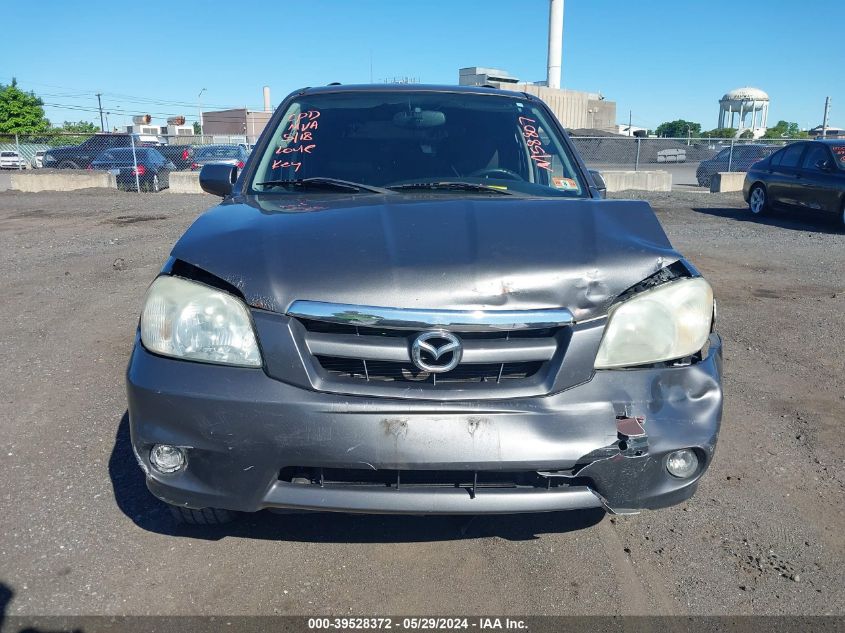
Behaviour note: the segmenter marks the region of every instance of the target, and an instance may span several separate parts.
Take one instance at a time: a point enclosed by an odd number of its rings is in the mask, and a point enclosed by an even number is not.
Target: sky
[[[410,77],[425,83],[457,84],[459,67],[477,66],[500,68],[525,81],[545,80],[547,56],[548,0],[256,0],[240,3],[229,0],[145,0],[134,4],[95,0],[3,2],[0,47],[0,84],[16,78],[20,87],[41,96],[51,122],[87,120],[99,123],[96,93],[100,93],[111,127],[128,124],[131,115],[149,113],[161,124],[166,117],[181,114],[196,121],[200,91],[203,110],[238,107],[262,110],[262,85],[270,86],[274,107],[292,90],[337,81],[346,84]],[[717,127],[718,100],[727,90],[748,85],[764,89],[771,98],[769,125],[781,119],[797,122],[804,129],[821,123],[825,97],[832,97],[830,124],[845,127],[845,50],[837,33],[845,22],[845,0],[565,0],[562,87],[599,93],[616,102],[619,123],[627,123],[630,110],[634,125],[653,129],[662,122],[681,118],[701,123],[704,130]]]

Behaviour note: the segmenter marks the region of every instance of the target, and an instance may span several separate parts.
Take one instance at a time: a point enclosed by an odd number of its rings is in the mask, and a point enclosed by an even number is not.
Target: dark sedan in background
[[[792,143],[751,167],[745,178],[743,192],[752,214],[761,215],[774,207],[805,212],[821,212],[834,218],[845,229],[845,140],[815,140]]]
[[[758,144],[737,144],[732,147],[727,147],[719,151],[717,155],[710,159],[701,161],[697,169],[696,175],[699,186],[709,187],[714,174],[721,172],[747,172],[751,165],[766,157],[776,150],[777,146]]]
[[[248,153],[246,149],[239,145],[207,145],[194,148],[193,161],[191,165],[191,170],[200,170],[205,164],[226,164],[235,166],[239,169],[243,168],[248,157]]]
[[[110,171],[115,174],[118,188],[129,190],[135,190],[138,185],[142,190],[156,192],[168,187],[170,171],[175,169],[173,163],[165,158],[159,151],[153,148],[135,148],[134,153],[132,148],[116,148],[101,153],[91,164],[90,169]]]

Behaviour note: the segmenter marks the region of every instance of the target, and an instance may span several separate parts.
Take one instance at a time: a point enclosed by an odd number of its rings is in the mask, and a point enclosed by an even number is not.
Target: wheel
[[[699,186],[709,188],[711,184],[711,179],[706,177],[698,178],[698,182]]]
[[[761,184],[756,184],[752,186],[749,196],[749,208],[752,213],[756,215],[763,215],[767,212],[769,208],[767,196],[765,188]]]
[[[197,510],[178,506],[168,505],[169,509],[173,518],[178,524],[187,525],[223,525],[231,522],[236,518],[236,514],[228,510],[223,509],[207,508]]]
[[[845,201],[843,201],[842,207],[840,212],[839,219],[838,223],[841,230],[845,231]]]
[[[58,166],[58,168],[63,169],[80,169],[80,168],[75,162],[68,160],[66,160],[61,162]]]

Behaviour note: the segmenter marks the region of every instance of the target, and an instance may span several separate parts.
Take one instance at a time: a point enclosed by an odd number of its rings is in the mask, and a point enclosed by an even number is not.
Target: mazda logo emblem
[[[460,363],[463,350],[462,343],[458,337],[444,330],[438,330],[421,333],[415,338],[411,346],[411,358],[414,365],[422,370],[433,373],[444,373],[452,370]]]

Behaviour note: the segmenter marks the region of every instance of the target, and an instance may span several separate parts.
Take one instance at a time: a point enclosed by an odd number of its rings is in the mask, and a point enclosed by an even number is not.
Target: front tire
[[[168,505],[169,509],[173,518],[177,524],[184,525],[202,525],[207,526],[227,524],[235,520],[236,514],[228,510],[211,508],[194,509],[178,506]]]
[[[755,184],[751,189],[749,195],[749,210],[755,215],[761,216],[766,214],[769,210],[769,202],[765,188],[759,184]]]

